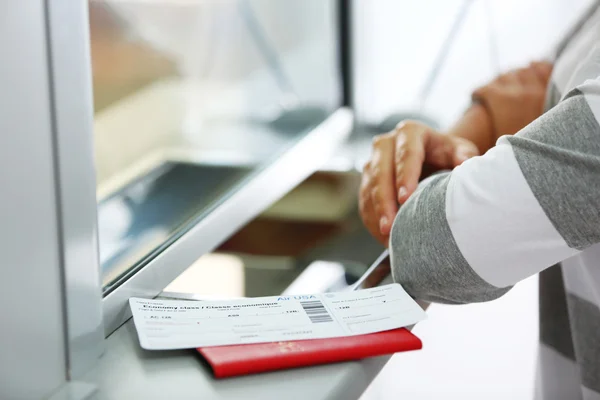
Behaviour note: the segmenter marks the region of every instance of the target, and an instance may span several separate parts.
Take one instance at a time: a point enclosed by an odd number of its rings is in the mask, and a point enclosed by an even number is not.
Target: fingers
[[[410,124],[400,124],[397,129],[397,136],[395,148],[395,187],[397,195],[397,201],[402,205],[416,189],[425,159],[425,149],[427,137],[430,130],[422,125]]]
[[[542,61],[544,62],[531,62],[530,66],[537,74],[539,78],[546,87],[550,79],[552,73],[553,67],[553,63]]]
[[[394,181],[394,152],[396,139],[393,133],[383,135],[379,135],[374,139],[373,146],[373,152],[370,164],[370,172],[371,182],[369,189],[374,214],[378,220],[380,233],[384,235],[389,235],[393,221],[398,210],[395,192]]]
[[[547,86],[551,76],[552,70],[552,64],[547,62],[532,62],[528,67],[519,69],[518,72],[521,82],[525,85],[533,85],[545,90]]]
[[[552,72],[553,66],[550,62],[533,62],[527,67],[510,71],[500,75],[495,81],[502,84],[513,84],[520,83],[524,85],[540,85],[546,88]]]
[[[513,70],[500,75],[499,75],[495,82],[506,85],[510,85],[517,84],[521,83],[521,81],[517,71]]]
[[[459,166],[468,159],[479,155],[479,152],[476,146],[470,141],[459,138],[453,138],[454,147],[453,156],[453,167]]]
[[[395,131],[384,135],[379,135],[374,138],[371,160],[364,166],[360,190],[359,203],[360,215],[369,232],[385,246],[387,246],[393,222],[398,211],[398,203],[403,204],[417,188],[423,168],[425,162],[437,168],[453,168],[468,159],[478,154],[477,146],[468,140],[441,134],[423,124],[411,121],[407,121],[398,125]]]
[[[398,204],[404,204],[417,188],[425,161],[438,168],[453,168],[468,159],[478,154],[477,146],[467,140],[440,134],[424,124],[409,121],[398,125],[395,131],[387,134],[376,136],[373,142],[373,148],[370,161],[364,167],[360,190],[359,205],[361,217],[370,233],[378,239],[382,244],[387,245],[393,222],[398,211]]]
[[[472,93],[471,98],[472,96],[472,101],[487,106],[486,101],[490,91],[491,84],[487,84],[487,85],[482,86],[475,89]]]
[[[534,68],[530,67],[528,68],[522,68],[517,71],[519,78],[521,84],[525,86],[531,87],[535,87],[539,86],[545,88],[545,84],[543,80]]]
[[[546,90],[552,71],[552,64],[547,62],[533,62],[528,67],[510,71],[501,75],[490,83],[474,91],[472,97],[473,101],[482,104],[488,112],[491,119],[495,138],[516,133],[537,118],[543,113]]]
[[[370,177],[368,164],[363,171],[363,174],[359,198],[359,210],[363,223],[372,236],[376,238],[381,244],[387,247],[389,238],[390,236],[381,234],[379,226],[379,222],[375,214],[370,191],[369,189],[370,185]]]

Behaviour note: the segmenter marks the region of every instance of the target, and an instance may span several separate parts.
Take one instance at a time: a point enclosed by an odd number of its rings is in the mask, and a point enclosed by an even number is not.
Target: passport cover
[[[322,364],[355,360],[405,351],[422,349],[422,344],[421,340],[404,328],[369,334],[335,338],[235,345],[198,348],[197,351],[205,358],[212,368],[215,378],[221,378],[251,374],[269,371]]]

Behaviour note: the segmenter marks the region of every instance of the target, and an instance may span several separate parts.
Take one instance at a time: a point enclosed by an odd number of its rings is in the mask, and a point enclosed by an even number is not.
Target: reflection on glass
[[[354,290],[366,289],[387,284],[393,283],[393,278],[391,272],[391,261],[388,253],[386,250],[364,275],[353,287]]]
[[[163,290],[160,298],[173,298],[195,300],[212,300],[251,297],[323,293],[365,289],[393,283],[389,258],[386,251],[368,268],[359,262],[316,260],[308,263],[308,265],[291,257],[237,254],[212,253],[203,256]]]
[[[211,253],[203,256],[194,263],[183,273],[165,288],[164,292],[169,292],[194,295],[195,294],[201,294],[203,299],[226,299],[237,298],[246,296],[245,289],[246,274],[244,262],[241,258],[235,255],[216,253]]]
[[[216,196],[222,193],[242,178],[247,173],[246,169],[233,167],[221,166],[200,165],[189,163],[169,163],[164,164],[130,184],[114,195],[99,202],[99,220],[108,224],[100,230],[101,258],[105,279],[114,281],[122,271],[123,264],[132,264],[153,250],[166,243],[170,236],[196,215],[200,213],[210,204],[217,200]]]
[[[311,286],[312,292],[319,293],[345,289],[348,285],[346,278],[346,270],[343,264],[339,262],[317,260],[309,265],[303,271],[282,293],[282,295],[290,295],[307,294],[306,288]]]
[[[336,12],[334,0],[151,0],[91,0],[90,5],[90,23],[95,112],[94,125],[98,188],[100,252],[105,290],[108,291],[165,248],[247,180],[323,120],[339,103],[336,37]]]

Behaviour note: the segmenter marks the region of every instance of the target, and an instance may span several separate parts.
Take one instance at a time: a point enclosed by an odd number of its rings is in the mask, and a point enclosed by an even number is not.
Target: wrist
[[[473,102],[456,124],[447,132],[449,135],[466,139],[474,143],[477,147],[481,155],[494,146],[495,142],[493,123],[492,119],[486,107],[478,102]]]
[[[479,102],[473,102],[469,108],[466,113],[472,114],[473,124],[483,137],[484,136],[490,140],[490,147],[494,146],[495,138],[495,134],[493,120],[491,115],[487,107],[483,104]]]

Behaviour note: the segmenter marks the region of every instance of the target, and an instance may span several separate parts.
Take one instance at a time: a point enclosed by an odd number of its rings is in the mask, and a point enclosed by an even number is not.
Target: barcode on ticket
[[[308,301],[300,302],[304,310],[312,323],[332,322],[333,320],[331,316],[323,305],[321,301],[315,300],[317,301]]]

